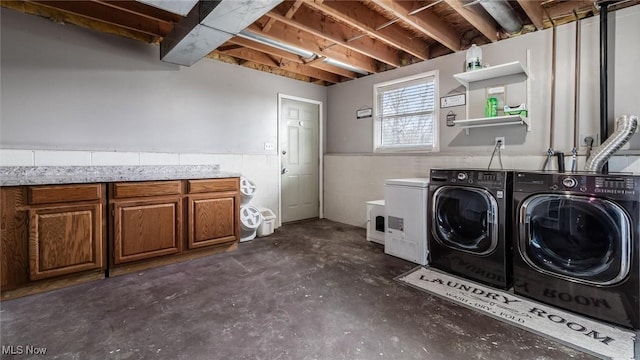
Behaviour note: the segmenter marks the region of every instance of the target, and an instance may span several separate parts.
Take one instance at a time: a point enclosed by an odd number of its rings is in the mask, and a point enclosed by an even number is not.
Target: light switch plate
[[[269,142],[265,142],[264,145],[264,150],[274,150],[275,146],[274,144]]]
[[[466,104],[466,95],[464,94],[459,94],[457,95],[456,95],[441,97],[440,102],[441,102],[440,107],[443,108],[453,107],[457,106],[461,106]]]

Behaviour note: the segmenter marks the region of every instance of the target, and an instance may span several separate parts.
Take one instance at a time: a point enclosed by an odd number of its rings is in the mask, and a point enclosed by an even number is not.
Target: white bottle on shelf
[[[466,71],[471,71],[475,70],[482,69],[482,49],[475,44],[472,44],[470,48],[466,52]]]

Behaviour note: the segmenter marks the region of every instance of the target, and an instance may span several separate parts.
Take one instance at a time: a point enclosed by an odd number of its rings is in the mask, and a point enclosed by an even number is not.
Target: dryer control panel
[[[638,186],[640,177],[627,174],[596,174],[574,173],[555,173],[533,172],[516,172],[514,179],[514,191],[523,192],[558,191],[558,192],[581,193],[589,196],[604,195],[609,198],[622,199],[640,193]]]

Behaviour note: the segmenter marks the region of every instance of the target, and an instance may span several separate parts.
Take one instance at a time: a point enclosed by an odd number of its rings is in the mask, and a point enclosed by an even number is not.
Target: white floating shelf
[[[513,62],[471,71],[455,74],[452,76],[458,81],[466,87],[468,87],[470,83],[505,76],[520,74],[524,74],[528,77],[527,69],[518,61]]]
[[[523,125],[527,127],[527,131],[530,131],[530,125],[527,119],[522,117],[521,115],[509,115],[505,116],[490,117],[458,120],[453,121],[455,125],[459,125],[461,128],[465,129],[467,135],[469,135],[469,128],[490,127],[496,126],[517,125]]]

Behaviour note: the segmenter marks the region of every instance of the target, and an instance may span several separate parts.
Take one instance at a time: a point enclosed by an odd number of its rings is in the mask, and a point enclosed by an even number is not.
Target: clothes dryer
[[[432,169],[430,176],[429,197],[430,265],[447,272],[503,289],[510,287],[511,283],[511,197],[512,172],[499,170],[453,169]]]
[[[640,252],[639,226],[640,208],[640,177],[627,174],[566,174],[535,172],[516,172],[514,176],[513,200],[517,224],[514,230],[513,272],[515,293],[561,308],[597,319],[636,329],[640,327],[640,282],[639,278]]]

